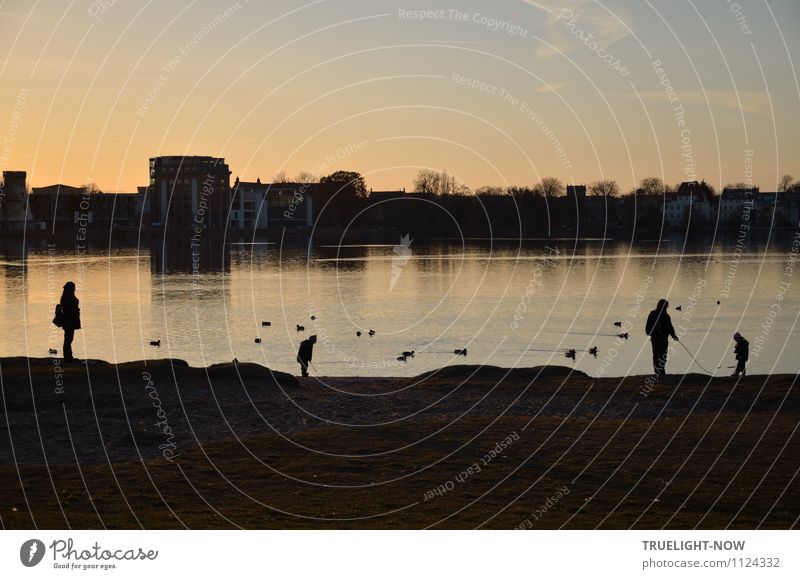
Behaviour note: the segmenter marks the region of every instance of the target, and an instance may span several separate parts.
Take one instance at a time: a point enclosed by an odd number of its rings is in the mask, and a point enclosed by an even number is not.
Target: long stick
[[[697,361],[695,357],[689,349],[684,345],[682,341],[678,340],[678,343],[682,345],[682,346],[687,352],[696,364],[704,371],[709,374],[713,374],[713,372],[711,372],[705,368]]]
[[[752,364],[759,364],[766,363],[768,362],[754,361],[748,361],[747,364],[748,366]],[[729,366],[725,366],[725,368],[727,368],[732,369],[738,367],[735,365],[731,365]],[[723,366],[719,365],[717,369],[719,369],[723,367]]]
[[[310,359],[309,362],[309,363],[313,369],[314,369],[315,373],[319,375],[319,372],[316,367]]]
[[[554,350],[536,349],[527,349],[526,352],[549,353],[568,353],[574,350],[570,348],[565,348],[563,349]],[[589,350],[583,350],[575,349],[575,353],[589,353]]]
[[[566,348],[558,349],[554,349],[550,350],[546,349],[538,349],[530,348],[525,351],[533,352],[552,353],[559,352],[563,352],[570,351],[570,349]]]

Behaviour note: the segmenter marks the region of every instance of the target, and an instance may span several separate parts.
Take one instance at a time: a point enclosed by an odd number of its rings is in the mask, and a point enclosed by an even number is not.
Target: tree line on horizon
[[[597,196],[646,195],[659,195],[676,192],[681,184],[671,186],[658,177],[646,177],[640,181],[639,185],[624,194],[617,181],[608,179],[592,181],[586,185],[587,194]],[[566,195],[567,187],[562,181],[554,177],[545,177],[534,187],[522,186],[483,186],[474,190],[475,195],[521,195],[530,194],[553,198]],[[415,191],[419,193],[450,194],[467,194],[474,192],[466,185],[457,183],[454,178],[446,173],[426,169],[419,171],[414,181]],[[800,189],[800,181],[795,182],[791,175],[785,174],[777,185],[778,192],[786,192]],[[753,189],[754,185],[742,182],[727,183],[722,189]],[[716,194],[714,187],[703,180],[701,184],[712,195]]]
[[[421,169],[413,181],[414,193],[438,195],[537,195],[549,198],[554,198],[566,195],[567,187],[560,179],[553,177],[543,177],[538,184],[531,186],[482,186],[474,190],[445,171]],[[658,177],[646,177],[640,180],[639,185],[624,193],[617,181],[608,179],[592,181],[585,185],[587,194],[595,196],[658,195],[673,193],[679,190],[680,183],[671,186]],[[351,194],[357,197],[366,197],[370,194],[364,178],[360,173],[353,171],[337,171],[319,179],[320,185],[331,185],[325,188],[345,195]],[[289,182],[304,184],[315,182],[315,176],[308,172],[301,172],[293,179],[286,178],[285,172],[279,172],[273,181],[280,184]],[[784,174],[777,185],[777,192],[785,192],[800,190],[800,181],[795,181],[791,175]],[[743,182],[733,182],[724,185],[723,189],[752,189],[758,186]],[[716,195],[716,189],[703,179],[700,184],[711,196]]]
[[[567,186],[556,177],[544,177],[534,186],[486,186],[472,190],[448,173],[422,169],[414,180],[414,192],[388,192],[376,200],[361,174],[354,171],[337,171],[316,181],[310,174],[298,176],[294,183],[315,183],[309,190],[313,200],[315,221],[321,226],[358,227],[394,227],[422,237],[436,235],[496,235],[498,231],[506,231],[509,235],[551,233],[560,230],[604,231],[610,228],[628,230],[663,226],[663,209],[664,195],[677,191],[681,184],[671,186],[658,177],[647,177],[626,194],[615,180],[598,180],[586,184],[587,196],[597,199],[590,211],[576,206],[575,200],[567,197]],[[800,183],[786,174],[777,186],[780,192],[800,191]],[[715,187],[701,180],[698,188],[710,201],[718,197]],[[414,198],[435,199],[433,204],[422,203],[399,205],[395,202]],[[724,189],[755,189],[753,185],[741,182],[727,184]],[[282,175],[277,175],[275,181],[290,182]]]

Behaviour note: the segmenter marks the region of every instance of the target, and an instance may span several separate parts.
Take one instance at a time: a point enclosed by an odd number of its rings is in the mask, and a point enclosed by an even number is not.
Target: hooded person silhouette
[[[79,301],[75,294],[76,287],[74,282],[68,281],[63,287],[63,292],[60,299],[61,313],[61,326],[64,332],[63,353],[63,360],[66,362],[71,362],[75,360],[72,350],[72,344],[74,337],[75,330],[81,329]]]
[[[308,366],[312,359],[313,353],[313,346],[317,340],[317,335],[312,335],[307,339],[302,341],[299,347],[297,355],[297,361],[301,367],[301,373],[303,377],[308,377]]]
[[[651,339],[654,373],[657,375],[664,375],[667,360],[668,344],[668,338],[671,336],[675,341],[679,341],[668,313],[669,302],[665,299],[660,299],[657,304],[656,309],[652,310],[648,316],[645,329]]]
[[[732,376],[746,375],[746,364],[749,358],[749,343],[739,332],[735,332],[733,338],[736,343],[734,350],[735,356],[737,361],[737,365]]]

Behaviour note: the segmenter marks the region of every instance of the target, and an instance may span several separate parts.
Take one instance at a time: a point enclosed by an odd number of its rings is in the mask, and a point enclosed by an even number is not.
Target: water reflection
[[[50,247],[45,239],[25,245],[4,241],[0,272],[4,279],[0,313],[9,327],[21,328],[0,345],[2,355],[46,356],[48,347],[59,347],[49,319],[65,279],[77,282],[84,328],[75,339],[78,355],[117,361],[171,356],[200,366],[236,358],[296,372],[294,357],[299,341],[314,332],[321,336],[315,361],[325,373],[376,375],[390,370],[395,375],[415,375],[448,363],[484,363],[502,366],[527,366],[567,362],[590,374],[617,375],[649,371],[649,345],[642,329],[643,318],[661,296],[682,307],[672,318],[705,366],[716,368],[730,358],[730,335],[738,329],[748,336],[756,334],[775,299],[776,288],[782,280],[789,247],[784,239],[754,238],[744,254],[734,256],[735,241],[714,240],[714,245],[679,241],[636,244],[601,239],[497,240],[448,241],[443,243],[373,244],[307,247],[302,239],[283,245],[272,240],[203,239],[196,254],[188,240],[162,240],[143,246],[134,243],[111,250],[101,244],[78,253],[68,243]],[[758,363],[766,370],[796,371],[799,351],[793,322],[798,306],[798,287],[791,287],[782,300],[782,314],[775,320]],[[679,351],[671,358],[669,372],[691,369],[689,356]],[[631,323],[631,339],[617,345],[615,320]],[[398,354],[411,349],[419,354],[407,364],[397,364]],[[579,352],[576,362],[566,361],[560,350],[574,348]],[[468,346],[469,359],[445,354]],[[603,368],[603,355],[616,350],[613,360]],[[597,345],[600,355],[596,359],[584,351]],[[161,340],[161,348],[150,347],[150,340]]]
[[[222,236],[187,236],[183,239],[172,236],[160,239],[149,244],[150,257],[152,272],[157,275],[188,273],[199,276],[230,271],[230,245],[226,243]]]

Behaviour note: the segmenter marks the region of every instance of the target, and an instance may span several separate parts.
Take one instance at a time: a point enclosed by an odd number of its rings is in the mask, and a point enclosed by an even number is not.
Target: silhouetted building
[[[47,228],[53,231],[60,231],[71,230],[81,225],[85,226],[93,222],[93,214],[89,208],[89,199],[90,193],[82,187],[74,187],[62,184],[57,184],[48,186],[33,188],[30,197],[29,205],[34,218],[45,223]]]
[[[744,189],[734,188],[725,188],[721,195],[719,205],[719,222],[723,225],[739,226],[743,221],[750,221],[754,205],[754,199],[760,190],[757,187]]]
[[[781,200],[784,223],[792,227],[800,227],[800,189],[796,188],[795,189],[781,193]]]
[[[579,203],[586,199],[587,188],[586,185],[566,185],[566,196],[576,202]]]
[[[232,229],[246,231],[255,231],[287,227],[312,227],[312,193],[318,187],[318,183],[261,183],[260,178],[255,182],[240,181],[237,177],[232,190],[231,221],[230,225]]]
[[[618,221],[619,210],[621,203],[618,198],[608,195],[591,195],[586,198],[582,218],[586,224],[593,226],[598,232],[600,227],[604,227],[616,225]]]
[[[754,225],[757,227],[775,227],[781,225],[783,221],[783,211],[782,196],[775,192],[759,192],[755,197],[755,212]]]
[[[369,194],[369,199],[371,203],[381,202],[390,199],[403,198],[406,194],[405,188],[397,190],[379,190],[377,191],[370,189]],[[417,195],[423,195],[422,193]]]
[[[142,212],[148,209],[145,205],[146,197],[144,193],[106,193],[60,184],[34,188],[29,198],[29,204],[34,220],[41,222],[55,233],[76,230],[85,235],[100,233],[105,234],[112,228],[124,228],[137,229],[142,221]]]
[[[90,196],[90,206],[95,224],[102,227],[112,226],[116,228],[126,229],[136,229],[148,225],[147,218],[149,214],[149,208],[146,204],[146,197],[144,193],[95,193]]]
[[[587,195],[587,185],[566,185],[566,199],[567,203],[565,217],[571,226],[575,218],[571,217],[570,213],[574,213],[577,217],[579,226],[584,230],[600,231],[610,226],[617,225],[619,217],[619,211],[622,204],[620,199],[610,195]]]
[[[198,229],[221,230],[225,228],[230,207],[231,196],[230,183],[230,171],[224,159],[207,156],[163,156],[150,159],[150,203],[153,226],[170,230],[194,230]]]
[[[714,214],[710,188],[704,183],[694,181],[682,183],[675,193],[665,193],[664,216],[665,225],[673,227],[683,227],[692,222],[699,224],[707,224],[713,220]]]
[[[647,193],[644,189],[636,189],[635,194],[622,197],[619,201],[618,213],[622,226],[640,229],[648,235],[660,231],[663,226],[663,216],[666,199],[664,194]]]
[[[760,192],[758,187],[744,188],[725,188],[721,196],[719,209],[721,226],[737,227],[743,224],[752,227],[767,228],[788,226],[797,226],[800,219],[800,196],[797,191],[777,192]]]
[[[34,228],[39,228],[40,224],[35,222],[29,207],[26,180],[26,171],[4,171],[2,185],[0,185],[0,223],[3,229],[20,230],[27,227]]]

